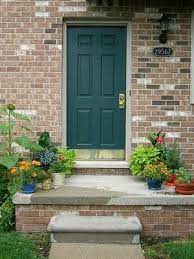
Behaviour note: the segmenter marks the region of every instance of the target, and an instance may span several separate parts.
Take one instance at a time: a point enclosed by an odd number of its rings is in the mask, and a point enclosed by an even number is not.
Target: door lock
[[[119,107],[120,109],[124,109],[125,107],[125,94],[121,93],[119,95]]]

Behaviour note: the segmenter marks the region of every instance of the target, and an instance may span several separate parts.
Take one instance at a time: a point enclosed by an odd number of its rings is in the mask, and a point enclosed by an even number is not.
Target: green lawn
[[[8,233],[0,233],[0,259],[39,259],[48,258],[48,254],[49,248],[50,248],[47,234],[23,234],[14,232],[10,232]]]
[[[162,240],[160,244],[159,240],[150,245],[147,241],[143,246],[145,252],[146,258],[147,259],[194,259],[194,238],[189,238],[187,239],[178,240],[170,241],[166,241]]]

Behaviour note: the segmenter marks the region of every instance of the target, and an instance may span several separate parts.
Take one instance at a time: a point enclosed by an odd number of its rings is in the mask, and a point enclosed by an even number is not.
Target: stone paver
[[[140,245],[115,245],[110,244],[106,245],[102,244],[61,244],[57,243],[59,244],[52,244],[49,259],[142,259],[146,258],[144,256]]]

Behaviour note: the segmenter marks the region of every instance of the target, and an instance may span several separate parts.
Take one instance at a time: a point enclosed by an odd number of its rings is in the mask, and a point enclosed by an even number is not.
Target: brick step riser
[[[100,174],[109,175],[122,175],[131,174],[128,168],[76,168],[73,170],[73,174],[88,175],[96,175]]]

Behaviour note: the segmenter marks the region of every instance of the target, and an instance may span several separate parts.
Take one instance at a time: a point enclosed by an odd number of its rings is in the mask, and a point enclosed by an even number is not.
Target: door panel
[[[126,29],[122,27],[70,27],[68,30],[68,99],[68,145],[70,148],[87,149],[124,149],[125,145],[125,109],[119,109],[118,104],[118,99],[119,93],[125,93],[126,85],[126,74],[125,70],[126,62]]]
[[[92,85],[91,78],[92,80],[91,71],[92,62],[91,55],[80,55],[78,56],[77,65],[78,69],[77,88],[77,95],[80,96],[91,96],[92,94]]]

